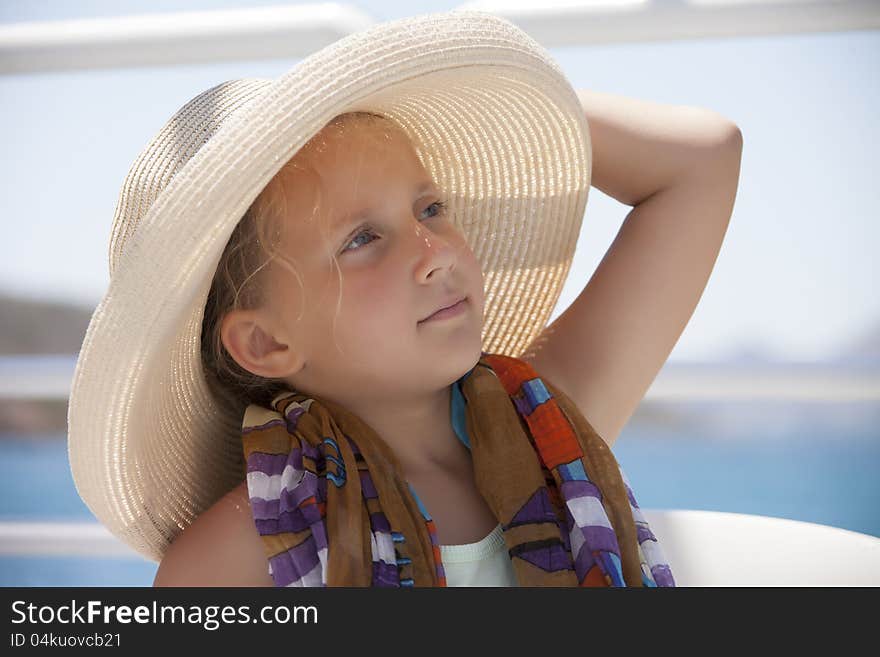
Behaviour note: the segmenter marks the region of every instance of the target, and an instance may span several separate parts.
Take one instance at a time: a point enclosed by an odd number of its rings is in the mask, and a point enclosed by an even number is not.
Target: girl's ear
[[[225,347],[234,360],[243,368],[252,373],[267,378],[289,378],[302,368],[302,357],[287,345],[276,340],[273,325],[267,316],[258,310],[237,310],[227,313],[221,323],[221,338]]]

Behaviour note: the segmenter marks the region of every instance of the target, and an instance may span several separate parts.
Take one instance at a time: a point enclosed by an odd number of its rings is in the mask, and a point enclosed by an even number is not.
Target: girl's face
[[[270,271],[270,313],[279,356],[287,369],[285,377],[296,389],[354,405],[354,399],[416,397],[448,386],[475,365],[480,357],[484,304],[481,266],[442,205],[444,192],[435,186],[404,133],[384,127],[348,123],[342,136],[326,129],[293,159],[283,182],[285,202],[278,211],[283,219],[281,250],[293,263],[296,273],[274,262]],[[465,295],[464,312],[449,319],[420,322],[439,308]]]

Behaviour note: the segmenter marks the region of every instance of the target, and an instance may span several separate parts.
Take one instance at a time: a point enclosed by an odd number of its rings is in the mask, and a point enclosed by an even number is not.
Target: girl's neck
[[[346,405],[347,409],[356,414],[373,429],[392,450],[404,472],[414,474],[457,468],[461,464],[463,453],[467,457],[467,449],[461,443],[453,429],[451,415],[452,389],[451,385],[427,396],[416,399],[397,400],[395,406],[384,405],[371,400]]]

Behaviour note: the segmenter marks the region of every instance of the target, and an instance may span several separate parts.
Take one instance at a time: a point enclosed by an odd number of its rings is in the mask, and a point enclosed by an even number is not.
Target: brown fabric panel
[[[510,546],[517,546],[528,542],[560,538],[558,527],[554,524],[550,523],[543,523],[541,524],[530,524],[517,526],[506,529],[505,537],[509,542]]]
[[[520,587],[573,587],[578,586],[577,580],[573,570],[558,571],[549,573],[525,560],[518,557],[513,557],[512,562]]]
[[[372,561],[369,520],[364,506],[360,479],[357,475],[357,464],[352,450],[341,429],[324,407],[320,408],[322,436],[331,436],[339,448],[339,454],[345,466],[346,476],[345,484],[340,488],[327,478],[327,510],[334,509],[333,513],[327,512],[328,554],[328,586],[370,587],[372,582]],[[326,452],[332,448],[322,445],[322,450]]]
[[[247,434],[247,438],[243,443],[243,448],[245,456],[245,462],[253,452],[258,452],[277,455],[288,454],[295,445],[290,434],[284,426],[275,425],[267,428],[252,431]]]
[[[396,544],[399,555],[411,558],[412,577],[416,586],[438,586],[430,535],[417,504],[409,492],[407,484],[400,474],[402,470],[390,447],[366,422],[340,405],[330,402],[323,402],[337,420],[343,432],[353,437],[368,467],[383,510],[392,528],[402,533],[406,540],[401,544]],[[356,472],[356,463],[352,453],[351,462],[345,462],[350,472]],[[371,562],[366,569],[369,576],[372,572]],[[365,540],[369,549],[369,534]]]
[[[299,532],[283,532],[278,534],[263,536],[263,542],[267,552],[267,557],[272,557],[284,552],[293,547],[297,546],[305,540],[312,536],[312,532],[309,528]]]
[[[505,528],[505,541],[510,552],[523,542],[550,538],[561,540],[558,526],[554,524],[529,525],[522,528],[507,528],[513,518],[537,491],[545,488],[545,478],[533,444],[505,388],[490,368],[478,365],[463,383],[462,392],[467,402],[467,422],[478,489],[493,512]],[[519,586],[577,586],[577,579],[573,570],[554,573],[548,573],[521,558],[513,558],[512,562]],[[524,541],[518,540],[521,535],[528,538]]]
[[[478,366],[462,385],[462,392],[467,402],[466,421],[470,439],[477,486],[481,494],[502,524],[508,525],[512,518],[536,491],[544,487],[544,478],[533,447],[524,433],[518,415],[502,385],[492,373]]]

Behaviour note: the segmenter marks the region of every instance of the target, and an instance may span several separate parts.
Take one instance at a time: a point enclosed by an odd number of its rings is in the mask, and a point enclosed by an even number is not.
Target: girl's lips
[[[420,322],[421,323],[455,317],[465,312],[467,301],[466,297],[452,306],[443,309],[434,313],[434,314]]]

